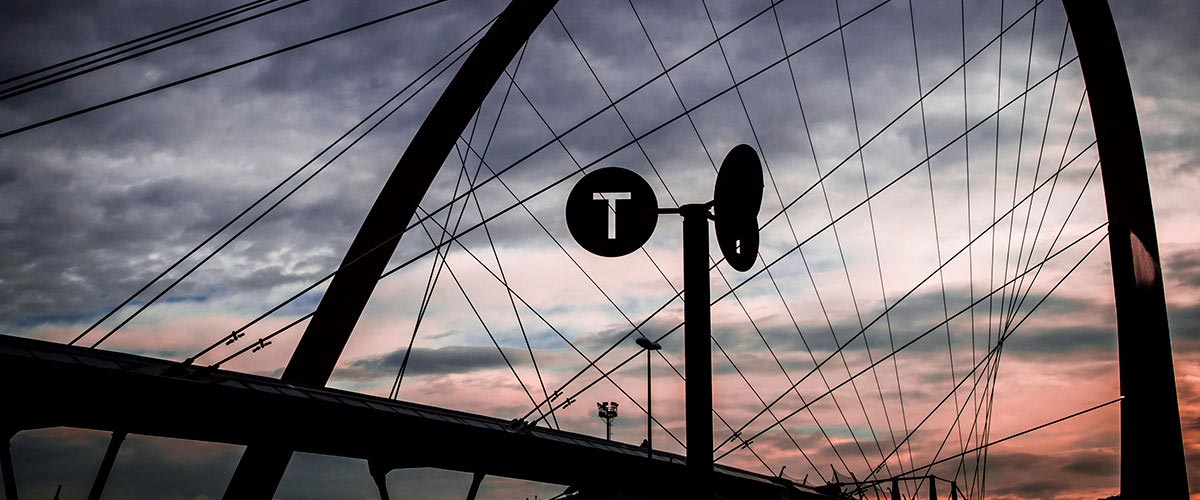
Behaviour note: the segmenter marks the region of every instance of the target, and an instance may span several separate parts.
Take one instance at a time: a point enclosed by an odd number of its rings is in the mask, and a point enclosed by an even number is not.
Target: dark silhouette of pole
[[[115,461],[117,455],[123,442],[127,438],[127,433],[123,431],[113,432],[96,476],[94,480],[88,496],[88,500],[100,500]]]
[[[652,424],[653,420],[652,413],[652,352],[662,349],[662,345],[645,337],[638,337],[635,342],[646,351],[647,359],[647,436],[646,440],[647,454],[647,459],[652,459],[653,446],[652,443]]]
[[[557,0],[512,0],[464,62],[416,133],[384,186],[357,234],[282,375],[281,380],[294,384],[325,386],[379,278],[397,246],[405,228],[459,136],[514,56],[555,4]],[[223,497],[230,499],[269,500],[273,495],[292,456],[292,449],[250,446],[245,451]]]
[[[471,485],[465,500],[475,500],[479,490],[481,483],[485,476],[485,474],[478,472],[474,473]]]
[[[7,500],[17,500],[18,498],[12,458],[11,453],[11,439],[14,433],[5,433],[4,438],[4,445],[2,450],[0,450],[0,472],[2,472],[4,477],[4,487]]]
[[[685,333],[684,338],[686,389],[686,456],[689,500],[710,499],[713,462],[712,385],[709,264],[709,207],[705,204],[687,204],[679,208],[683,221],[683,242],[684,294],[685,309],[684,313]]]
[[[652,354],[650,350],[647,350],[647,437],[647,458],[652,459],[653,446],[652,443],[652,383]]]
[[[382,466],[377,461],[368,461],[368,466],[369,474],[377,488],[381,500],[391,500],[387,489],[386,480],[386,476],[390,469]]]
[[[1087,90],[1096,135],[1109,222],[1109,239],[1116,308],[1121,402],[1121,499],[1187,499],[1189,492],[1159,254],[1143,147],[1127,71],[1108,1],[1064,0]]]

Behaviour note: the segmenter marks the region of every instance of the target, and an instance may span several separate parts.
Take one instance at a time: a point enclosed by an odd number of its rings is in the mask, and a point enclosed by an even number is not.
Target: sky
[[[714,261],[712,289],[715,443],[755,435],[751,443],[722,444],[720,463],[816,484],[838,477],[898,474],[978,445],[1003,438],[1118,397],[1115,321],[1102,192],[1089,110],[1061,6],[1055,1],[838,0],[720,1],[566,0],[544,21],[489,95],[436,177],[406,232],[335,370],[329,386],[504,418],[540,418],[535,406],[557,390],[578,400],[538,423],[589,435],[604,435],[592,402],[620,402],[613,439],[638,445],[645,437],[646,362],[633,337],[668,335],[653,362],[654,446],[682,453],[684,432],[682,331],[680,223],[664,215],[644,249],[618,259],[591,255],[571,239],[563,215],[564,200],[581,172],[618,165],[646,177],[662,207],[709,201],[717,167],[733,145],[755,147],[765,166],[760,259],[746,274]],[[66,343],[87,330],[80,344],[180,361],[217,342],[197,363],[270,376],[279,376],[306,324],[280,330],[315,309],[325,286],[298,294],[336,269],[377,193],[457,66],[456,49],[501,10],[505,2],[451,0],[369,27],[0,140],[0,333]],[[1180,0],[1112,1],[1138,109],[1158,230],[1190,483],[1200,485],[1200,255],[1194,194],[1200,186],[1200,58],[1195,51],[1200,5]],[[27,93],[0,93],[0,134],[413,7],[416,1],[309,0],[268,4],[280,11]],[[1096,499],[1118,493],[1118,406],[1112,405],[989,448],[934,468],[981,498]],[[0,78],[15,76],[237,5],[234,1],[83,0],[64,4],[18,0],[0,4]],[[243,449],[237,446],[131,435],[117,459],[105,498],[215,498],[221,495]],[[58,428],[18,433],[11,442],[22,497],[84,497],[109,437],[101,432]],[[365,462],[298,453],[284,476],[276,498],[376,498]],[[388,474],[392,495],[425,499],[460,498],[471,484],[467,473],[416,468]],[[564,486],[488,477],[479,498],[549,498]],[[185,255],[184,261],[92,330],[88,328]],[[193,255],[188,253],[247,207],[253,208]],[[266,348],[224,359],[276,330]],[[219,341],[243,327],[246,336],[227,346]]]

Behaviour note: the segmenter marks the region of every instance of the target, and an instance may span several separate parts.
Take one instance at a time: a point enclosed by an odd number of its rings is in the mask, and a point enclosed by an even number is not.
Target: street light
[[[652,460],[652,396],[651,355],[651,351],[659,351],[662,347],[660,344],[646,337],[640,337],[636,339],[636,343],[646,351],[647,357],[647,436],[646,440],[647,448],[647,458]]]
[[[612,420],[618,416],[617,412],[618,404],[617,402],[597,402],[598,412],[598,416],[606,422],[606,436],[607,440],[611,441],[612,433]]]

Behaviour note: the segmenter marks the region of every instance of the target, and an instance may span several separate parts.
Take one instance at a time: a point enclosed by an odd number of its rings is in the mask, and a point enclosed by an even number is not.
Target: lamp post
[[[651,368],[652,360],[652,351],[658,351],[663,347],[658,343],[645,337],[640,337],[636,339],[636,343],[646,351],[647,357],[647,443],[647,458],[652,460],[652,452],[653,448],[652,443],[652,372]]]

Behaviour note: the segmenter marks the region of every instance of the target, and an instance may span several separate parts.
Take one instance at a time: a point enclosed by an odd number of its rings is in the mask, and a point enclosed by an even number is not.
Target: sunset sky
[[[533,407],[558,390],[579,401],[539,423],[597,437],[605,433],[593,402],[620,402],[613,439],[637,445],[645,438],[646,362],[633,338],[671,333],[653,364],[655,447],[683,453],[683,319],[679,217],[663,216],[645,249],[617,259],[591,255],[572,240],[563,217],[565,198],[582,171],[621,165],[647,178],[662,207],[709,201],[720,160],[737,143],[755,146],[766,166],[760,260],[744,274],[719,261],[712,272],[715,439],[757,436],[719,463],[815,484],[838,477],[898,474],[981,444],[985,422],[992,441],[1119,397],[1115,321],[1102,189],[1089,109],[1061,5],[1057,0],[783,0],[773,8],[768,0],[563,0],[542,24],[493,90],[435,180],[403,238],[333,374],[329,386],[503,418],[539,417]],[[0,140],[0,334],[68,343],[278,184],[284,185],[77,343],[180,361],[244,327],[246,337],[197,359],[208,366],[314,310],[325,287],[291,298],[335,270],[386,177],[460,62],[458,46],[497,15],[507,2],[450,0],[363,29]],[[1166,287],[1179,398],[1192,490],[1200,489],[1200,237],[1195,193],[1200,189],[1200,4],[1183,0],[1110,0],[1125,53],[1144,138]],[[270,1],[230,20],[278,7],[280,11],[44,88],[12,96],[13,82],[0,84],[0,134],[420,5],[410,0]],[[975,453],[933,469],[976,495],[1000,499],[1097,499],[1119,492],[1119,406],[1112,405],[989,449],[984,496]],[[63,3],[18,0],[0,3],[0,80],[239,5],[237,1],[85,0]],[[221,496],[243,450],[237,446],[131,435],[119,454],[105,498],[215,498]],[[23,498],[85,497],[109,436],[101,432],[58,428],[18,433],[11,446]],[[278,498],[377,498],[364,461],[296,454],[277,493]],[[416,468],[392,472],[387,482],[395,498],[446,499],[465,496],[471,475]],[[303,322],[220,368],[278,377],[303,331]],[[488,477],[479,498],[550,498],[564,487]],[[613,376],[584,391],[600,374],[587,364],[617,345],[596,364]],[[203,264],[149,307],[139,308],[203,260]],[[999,336],[1011,333],[998,355],[987,357]],[[203,259],[245,227],[250,227],[209,260]]]

